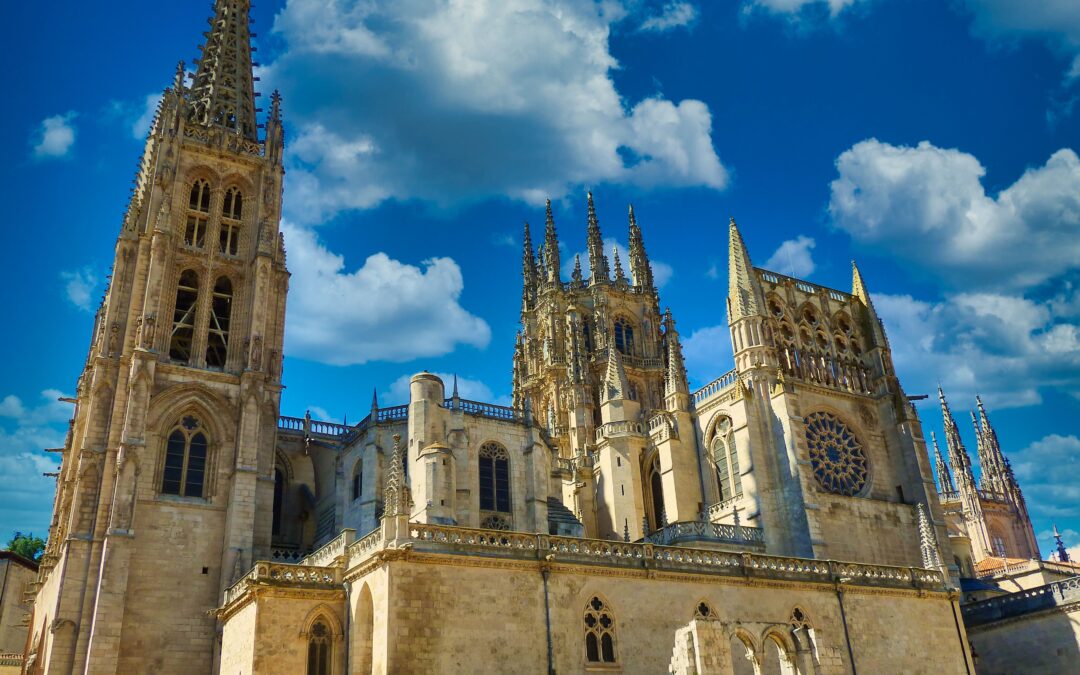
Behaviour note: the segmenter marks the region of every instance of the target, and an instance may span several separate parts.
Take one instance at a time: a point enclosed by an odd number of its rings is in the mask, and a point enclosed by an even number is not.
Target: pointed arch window
[[[161,488],[161,493],[189,497],[203,497],[208,453],[208,439],[198,419],[192,416],[184,416],[169,433],[167,438]]]
[[[659,530],[666,526],[666,519],[660,458],[658,452],[654,452],[645,475],[645,494],[648,495],[646,510],[647,510],[647,519],[653,531]]]
[[[283,503],[285,494],[286,482],[285,474],[280,467],[275,467],[274,476],[274,489],[272,509],[272,536],[276,537],[281,534],[282,522]]]
[[[331,675],[331,660],[333,638],[332,634],[325,621],[319,619],[311,627],[308,638],[308,660],[307,675]]]
[[[352,475],[351,496],[352,500],[355,501],[359,499],[362,495],[363,469],[363,459],[357,461]]]
[[[634,352],[634,328],[631,322],[624,318],[620,318],[615,321],[614,328],[614,340],[616,349],[623,354],[632,355]]]
[[[505,448],[497,443],[492,442],[483,444],[479,453],[479,462],[480,504],[481,514],[483,527],[490,529],[510,529],[510,522],[508,515],[511,511],[509,454]]]
[[[198,180],[192,186],[189,196],[188,214],[186,222],[184,242],[188,246],[200,249],[204,247],[209,218],[211,191],[209,183],[204,180]]]
[[[169,355],[171,359],[187,363],[192,354],[199,282],[198,274],[192,270],[184,270],[180,276],[177,288],[172,332],[170,340]]]
[[[228,277],[220,277],[215,284],[213,291],[207,341],[206,362],[208,367],[221,369],[225,367],[227,355],[231,314],[232,292],[232,283]]]
[[[587,603],[584,614],[584,624],[586,663],[591,664],[617,664],[616,635],[616,627],[614,615],[604,601],[598,597],[594,597]]]
[[[243,203],[242,193],[236,188],[230,188],[225,194],[223,202],[221,223],[219,231],[219,251],[225,255],[233,256],[238,255]]]
[[[715,437],[712,444],[712,460],[714,464],[721,503],[742,495],[742,481],[736,444],[731,419],[724,416],[717,424]]]

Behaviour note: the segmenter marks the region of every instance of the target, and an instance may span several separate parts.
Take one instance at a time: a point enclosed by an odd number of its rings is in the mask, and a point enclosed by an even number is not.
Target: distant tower
[[[561,457],[574,461],[575,477],[564,485],[564,501],[576,513],[580,513],[589,536],[639,539],[643,516],[650,530],[659,528],[663,513],[668,522],[696,519],[702,506],[693,437],[684,444],[673,434],[649,448],[649,422],[671,428],[680,417],[686,417],[684,429],[690,429],[688,387],[679,338],[671,312],[661,313],[651,266],[633,208],[629,213],[629,277],[616,251],[610,261],[606,253],[592,193],[587,194],[586,246],[590,276],[586,279],[577,260],[569,282],[561,280],[559,243],[551,203],[547,204],[544,242],[538,254],[532,250],[531,232],[526,224],[524,240],[521,330],[515,349],[513,398],[515,406],[528,409]],[[603,497],[593,502],[593,492]]]
[[[1053,534],[1056,544],[1057,558],[1059,562],[1071,562],[1068,552],[1064,544],[1061,536],[1055,524],[1053,525]]]
[[[33,615],[31,651],[45,672],[211,672],[214,659],[217,621],[206,610],[220,605],[223,590],[270,549],[276,423],[278,415],[287,276],[280,223],[283,135],[279,96],[274,95],[262,138],[258,135],[247,0],[217,0],[192,86],[185,86],[183,64],[163,97],[148,136],[116,247],[110,286],[96,317],[87,363],[78,383],[75,414],[64,454],[53,519]],[[169,611],[170,621],[153,620],[152,612]]]
[[[959,518],[971,542],[972,554],[975,564],[986,558],[1004,556],[1009,558],[1038,559],[1040,554],[1024,498],[1010,464],[1003,454],[996,434],[981,399],[976,397],[978,414],[971,414],[980,466],[980,480],[976,482],[970,458],[960,437],[959,428],[940,387],[938,391],[942,411],[948,456],[955,479],[955,491],[938,486],[943,506],[948,514],[953,514]]]

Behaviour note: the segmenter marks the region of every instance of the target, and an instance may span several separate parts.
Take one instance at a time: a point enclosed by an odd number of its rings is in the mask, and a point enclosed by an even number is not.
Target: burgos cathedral
[[[982,478],[977,482],[953,415],[947,414],[945,452],[928,448],[918,416],[892,366],[889,342],[857,267],[849,290],[835,290],[754,267],[734,219],[730,224],[728,318],[736,368],[697,391],[689,390],[675,314],[659,302],[642,230],[629,210],[629,259],[606,255],[592,195],[578,217],[587,232],[590,277],[562,278],[556,219],[549,203],[544,230],[524,233],[521,323],[514,354],[512,407],[462,399],[453,383],[424,372],[412,377],[408,401],[373,401],[367,418],[348,426],[282,415],[279,406],[289,271],[280,224],[283,173],[282,101],[273,94],[263,125],[257,123],[247,0],[218,0],[191,85],[180,67],[156,114],[116,246],[111,285],[98,312],[62,459],[48,544],[35,584],[24,673],[185,673],[338,675],[360,673],[735,673],[740,674],[975,673],[980,650],[960,605],[988,560],[1041,563],[1023,497],[983,409],[976,424]]]

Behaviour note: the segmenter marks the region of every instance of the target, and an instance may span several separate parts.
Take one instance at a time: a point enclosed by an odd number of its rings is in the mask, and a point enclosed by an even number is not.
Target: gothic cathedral
[[[894,371],[888,339],[858,268],[846,292],[754,267],[735,220],[730,221],[729,295],[710,309],[728,320],[736,368],[696,391],[690,389],[673,311],[662,307],[640,224],[630,208],[628,261],[606,251],[592,194],[583,213],[588,252],[565,281],[551,202],[539,247],[525,228],[521,325],[514,352],[512,407],[468,400],[426,371],[411,378],[409,400],[384,408],[374,399],[368,417],[351,426],[279,415],[287,274],[281,219],[283,141],[281,99],[275,92],[260,126],[252,68],[248,0],[218,0],[191,84],[181,63],[154,119],[117,245],[110,287],[97,315],[59,476],[49,539],[39,574],[27,652],[26,673],[302,673],[555,672],[800,673],[909,672],[971,673],[974,669],[958,607],[958,579],[986,556],[1039,557],[1023,497],[981,405],[977,424],[983,480],[977,487],[954,421],[946,415],[949,467],[934,442],[940,497],[919,417]]]

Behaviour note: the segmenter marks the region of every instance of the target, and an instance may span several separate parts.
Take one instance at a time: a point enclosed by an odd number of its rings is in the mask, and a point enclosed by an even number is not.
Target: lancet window
[[[308,660],[307,675],[331,675],[331,660],[333,636],[326,623],[320,619],[313,624],[309,632],[308,641]]]
[[[586,662],[590,664],[613,664],[617,662],[615,620],[612,612],[605,602],[598,597],[593,597],[586,606],[584,616]]]
[[[207,342],[206,362],[208,367],[215,368],[224,368],[227,356],[231,315],[232,291],[232,282],[226,277],[220,277],[216,282],[213,290]]]
[[[198,419],[190,415],[182,418],[170,432],[167,438],[161,488],[161,493],[190,497],[203,497],[208,451],[208,440]]]
[[[204,247],[209,218],[211,190],[209,183],[203,180],[199,180],[194,183],[190,191],[184,241],[186,245],[200,249]]]
[[[223,203],[221,224],[219,234],[219,249],[222,254],[233,256],[238,255],[241,225],[243,198],[238,188],[230,188],[225,194]]]
[[[742,482],[735,439],[730,418],[724,417],[718,422],[714,439],[712,443],[712,459],[714,464],[721,501],[725,501],[742,495]]]
[[[184,270],[180,276],[177,288],[172,332],[170,340],[169,357],[177,361],[189,362],[192,354],[198,295],[199,278],[196,272],[192,270]]]
[[[666,519],[661,468],[659,453],[655,451],[645,473],[645,492],[648,496],[647,505],[647,518],[653,530],[659,530],[666,525]]]
[[[509,454],[505,448],[497,443],[492,442],[483,444],[479,453],[480,510],[489,512],[484,518],[483,527],[494,529],[509,529],[509,521],[505,514],[511,513]]]
[[[362,460],[358,460],[354,468],[352,478],[351,495],[353,502],[362,496],[362,485],[363,479]]]
[[[626,319],[620,318],[615,321],[614,328],[614,341],[616,349],[623,354],[632,355],[634,352],[634,326]]]
[[[274,489],[272,509],[272,536],[279,536],[281,532],[283,506],[286,484],[285,474],[280,467],[275,467],[274,476]]]

